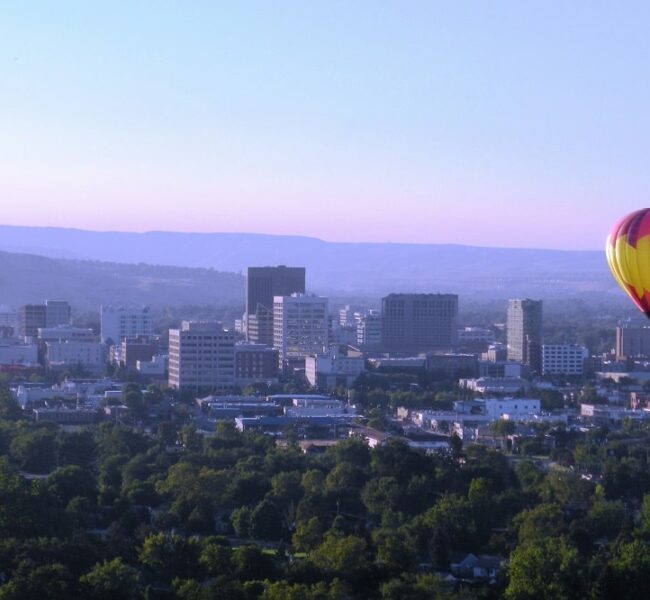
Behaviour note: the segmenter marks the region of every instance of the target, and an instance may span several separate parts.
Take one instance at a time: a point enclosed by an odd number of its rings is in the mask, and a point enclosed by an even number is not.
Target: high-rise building
[[[294,294],[290,296],[276,296],[274,300],[274,347],[278,349],[280,366],[303,363],[305,357],[312,354],[322,353],[328,346],[329,342],[328,311],[328,299],[314,295]]]
[[[0,305],[0,330],[5,330],[9,334],[12,330],[14,335],[18,333],[18,316],[17,311],[5,305]]]
[[[289,296],[294,293],[305,294],[305,267],[296,267],[278,266],[276,267],[249,267],[247,272],[246,293],[247,337],[250,342],[272,345],[273,341],[273,310],[274,296]]]
[[[532,372],[538,374],[542,372],[542,301],[527,299],[511,299],[508,304],[507,315],[507,335],[508,359],[520,362],[530,367]]]
[[[20,307],[18,311],[18,323],[19,335],[33,337],[37,336],[39,328],[46,328],[46,306],[43,304],[28,304]]]
[[[390,294],[382,299],[382,346],[385,351],[397,353],[415,353],[439,350],[451,351],[457,346],[458,312],[458,296],[454,294]]]
[[[130,307],[120,306],[118,307],[103,305],[100,307],[101,331],[101,341],[104,343],[111,342],[118,345],[123,339],[128,339],[153,336],[153,319],[149,307]]]
[[[70,325],[71,321],[71,306],[67,301],[53,300],[47,300],[45,304],[45,327],[55,327],[67,325]]]
[[[183,321],[180,329],[169,329],[169,387],[176,389],[203,392],[227,393],[232,391],[235,385],[235,348],[236,334],[223,328],[222,324],[217,322],[193,322]]]
[[[46,300],[45,304],[31,304],[20,306],[18,313],[18,324],[19,334],[23,336],[30,336],[35,337],[38,333],[38,328],[54,327],[68,325],[71,323],[71,309],[70,305],[67,301],[53,300]]]
[[[357,336],[356,343],[363,348],[379,348],[382,342],[382,317],[378,310],[371,310],[367,313],[359,316],[357,321],[356,332]]]
[[[630,358],[646,358],[650,357],[650,327],[646,326],[639,326],[625,325],[616,327],[616,360],[621,361]]]

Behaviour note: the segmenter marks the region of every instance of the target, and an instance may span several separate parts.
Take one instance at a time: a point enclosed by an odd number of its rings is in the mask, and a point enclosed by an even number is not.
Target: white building
[[[30,366],[38,364],[38,348],[36,344],[0,344],[0,365],[11,365]]]
[[[521,378],[513,377],[494,378],[492,377],[481,377],[477,379],[459,379],[459,386],[483,394],[514,394],[518,392],[527,390],[530,386],[529,382]]]
[[[65,369],[74,368],[80,366],[84,369],[89,371],[98,372],[103,369],[105,361],[104,345],[98,342],[86,341],[74,341],[67,340],[63,341],[49,341],[45,343],[46,349],[46,364],[49,369]]]
[[[531,418],[540,413],[541,407],[539,399],[525,398],[489,398],[485,400],[485,415],[492,420],[504,418],[515,420],[523,420]]]
[[[288,362],[301,361],[309,355],[321,353],[328,347],[329,338],[328,331],[328,299],[314,295],[298,294],[293,294],[289,296],[275,296],[273,320],[274,332],[274,346],[279,352],[279,361],[281,366]]]
[[[489,345],[495,343],[495,336],[493,330],[488,328],[476,327],[465,327],[458,330],[458,344],[461,346],[467,344],[484,344]]]
[[[138,360],[136,363],[136,368],[137,372],[144,376],[151,377],[162,377],[167,373],[168,365],[168,355],[154,355],[150,361],[144,361]]]
[[[235,385],[235,348],[236,334],[223,328],[222,324],[217,322],[195,322],[183,321],[180,329],[169,329],[169,387],[176,389],[198,391],[204,390],[225,393],[231,392]]]
[[[583,371],[584,360],[588,357],[588,351],[586,347],[578,345],[564,344],[555,344],[549,345],[545,344],[543,347],[543,374],[574,375],[582,375]]]
[[[41,328],[38,329],[38,339],[43,342],[52,341],[81,341],[90,342],[95,341],[95,336],[93,330],[90,328],[81,328],[68,325],[59,325],[61,326]]]
[[[333,389],[337,387],[350,387],[364,370],[365,362],[363,357],[351,357],[340,353],[332,349],[329,353],[312,355],[305,358],[305,375],[307,379],[312,386],[324,389]]]
[[[17,333],[18,322],[18,318],[17,311],[8,306],[4,305],[0,305],[0,328],[6,327],[11,328]]]
[[[357,344],[367,347],[380,347],[382,339],[382,318],[380,312],[372,309],[366,314],[360,315],[357,321]]]
[[[101,327],[101,341],[106,344],[109,340],[116,344],[125,338],[134,338],[153,335],[153,319],[149,307],[127,307],[121,306],[117,307],[101,305],[100,309]]]

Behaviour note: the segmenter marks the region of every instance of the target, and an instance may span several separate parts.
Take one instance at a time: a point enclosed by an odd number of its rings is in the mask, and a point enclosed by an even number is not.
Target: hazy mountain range
[[[428,291],[457,292],[469,300],[525,295],[544,297],[618,293],[607,267],[603,252],[489,248],[455,245],[371,243],[335,243],[307,237],[236,233],[186,233],[164,232],[132,233],[83,231],[77,229],[0,226],[0,251],[6,251],[0,258],[0,303],[23,301],[28,297],[37,300],[43,295],[84,296],[93,301],[141,301],[155,304],[243,302],[244,278],[246,266],[287,264],[306,267],[308,288],[313,291],[344,297],[378,297],[390,291]]]

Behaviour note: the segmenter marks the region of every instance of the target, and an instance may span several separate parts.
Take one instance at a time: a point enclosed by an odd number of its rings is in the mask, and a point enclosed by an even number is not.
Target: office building
[[[454,294],[390,294],[382,299],[382,349],[387,352],[400,353],[416,353],[440,350],[449,351],[457,346],[457,334],[458,296]]]
[[[338,387],[346,388],[351,386],[365,369],[365,360],[360,356],[349,356],[332,347],[329,352],[322,354],[316,354],[305,358],[305,376],[311,386],[325,390],[332,390]]]
[[[129,307],[121,306],[117,307],[102,305],[100,309],[101,329],[101,339],[102,343],[118,344],[124,339],[138,338],[143,337],[149,337],[153,335],[153,319],[149,307]]]
[[[626,325],[616,327],[616,343],[615,352],[617,361],[637,358],[644,359],[650,358],[650,327],[646,326],[639,326]]]
[[[5,336],[18,333],[18,316],[17,311],[5,305],[0,305],[0,329],[8,333]]]
[[[176,389],[192,391],[196,393],[203,391],[221,393],[231,392],[235,385],[235,348],[236,334],[223,328],[222,324],[217,322],[193,322],[183,321],[180,329],[169,329],[169,387]]]
[[[46,327],[46,308],[44,304],[28,304],[20,307],[18,311],[18,333],[22,336],[36,337],[38,333],[38,329]]]
[[[370,310],[369,312],[359,316],[356,327],[357,345],[365,349],[380,348],[382,341],[382,318],[380,312],[375,310]]]
[[[37,334],[39,342],[56,341],[96,341],[95,334],[91,328],[82,328],[69,325],[60,325],[51,327],[39,328]]]
[[[507,315],[507,334],[508,360],[520,362],[530,367],[533,373],[540,374],[542,369],[542,301],[527,299],[511,299],[508,304]]]
[[[71,321],[71,306],[67,301],[53,300],[47,300],[45,304],[45,327],[54,327],[70,325]]]
[[[588,356],[588,352],[586,347],[578,345],[566,344],[556,344],[548,345],[544,344],[543,349],[542,372],[546,375],[582,375],[584,368],[584,361]]]
[[[279,359],[279,354],[277,350],[269,346],[251,343],[239,343],[235,345],[235,378],[237,385],[243,386],[259,382],[267,383],[270,382],[277,382],[279,373],[278,367]]]
[[[306,356],[323,352],[328,346],[329,341],[328,332],[328,299],[314,295],[294,294],[290,296],[276,296],[274,300],[274,339],[273,346],[278,349],[280,365],[285,366],[289,365],[300,366]]]
[[[278,266],[276,267],[249,267],[247,272],[246,289],[246,303],[247,339],[251,342],[272,345],[273,341],[273,305],[275,296],[289,296],[295,293],[305,294],[305,267],[296,267]],[[248,325],[253,315],[257,315],[253,328],[249,330]]]
[[[46,351],[45,354],[47,368],[51,370],[68,369],[74,369],[80,367],[86,371],[98,373],[103,370],[105,362],[104,346],[98,342],[88,341],[79,341],[64,340],[60,341],[51,341],[45,342]]]

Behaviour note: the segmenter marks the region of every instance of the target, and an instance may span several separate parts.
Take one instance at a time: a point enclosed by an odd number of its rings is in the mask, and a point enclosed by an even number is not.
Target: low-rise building
[[[235,381],[238,386],[245,386],[254,383],[270,383],[277,382],[279,373],[279,355],[278,350],[267,345],[254,343],[237,343],[234,349],[235,355]]]
[[[526,380],[514,377],[495,378],[489,377],[483,377],[476,379],[459,379],[459,386],[483,394],[497,395],[495,394],[511,395],[523,391],[527,391],[530,385]]]
[[[309,356],[305,357],[305,376],[311,385],[320,389],[334,389],[338,387],[350,387],[364,370],[365,362],[361,356],[349,356],[337,349],[331,349],[328,353]]]
[[[46,364],[47,368],[52,370],[69,369],[80,367],[87,371],[95,373],[101,372],[104,368],[105,360],[104,345],[98,342],[78,341],[65,340],[67,341],[49,341],[45,343],[46,349]]]
[[[525,420],[533,417],[541,412],[541,405],[539,399],[525,398],[487,398],[485,401],[485,414],[491,419],[507,418],[513,420]]]
[[[33,366],[38,365],[38,348],[36,344],[10,344],[0,344],[0,365],[10,365]]]
[[[582,375],[584,368],[584,362],[588,355],[588,351],[586,347],[573,344],[545,344],[542,348],[542,370],[544,375]]]

